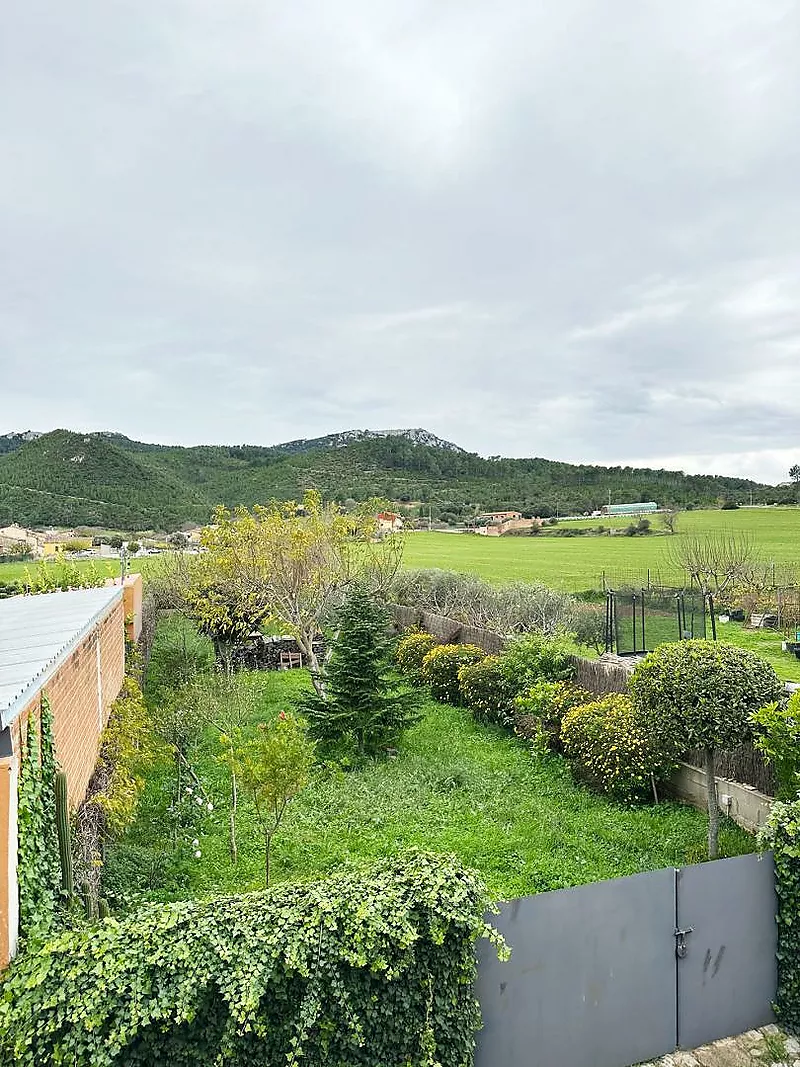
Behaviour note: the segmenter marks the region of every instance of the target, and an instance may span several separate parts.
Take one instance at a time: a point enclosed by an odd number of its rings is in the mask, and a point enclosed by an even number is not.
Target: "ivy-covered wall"
[[[762,843],[773,849],[778,903],[777,919],[778,927],[778,980],[775,1009],[777,1020],[794,1031],[800,1030],[800,798],[790,803],[774,803],[769,819],[761,836]]]
[[[360,1067],[470,1067],[480,1014],[474,991],[476,938],[492,934],[483,919],[489,902],[483,885],[452,858],[419,853],[309,885],[280,885],[263,893],[214,900],[151,906],[121,920],[107,920],[86,931],[63,932],[38,951],[15,960],[0,988],[0,1062],[26,1067],[60,1063],[78,1067],[128,1067],[161,1063],[177,1066],[224,1064],[229,1067],[356,1065]]]

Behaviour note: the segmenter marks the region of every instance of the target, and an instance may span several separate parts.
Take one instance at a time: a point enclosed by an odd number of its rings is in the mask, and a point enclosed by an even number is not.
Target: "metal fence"
[[[716,638],[713,599],[699,592],[659,587],[652,587],[622,592],[608,589],[606,596],[606,651],[624,655],[641,654],[657,648],[660,644],[693,638]]]
[[[674,870],[669,869],[513,900],[492,920],[513,948],[510,962],[499,963],[493,949],[484,943],[479,950],[478,994],[485,1024],[478,1037],[475,1067],[624,1067],[771,1023],[777,975],[774,871],[771,856],[748,855]]]

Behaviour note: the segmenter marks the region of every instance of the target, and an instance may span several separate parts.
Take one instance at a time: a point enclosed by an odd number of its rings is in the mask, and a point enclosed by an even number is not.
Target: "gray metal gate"
[[[677,940],[685,944],[685,954],[678,959],[678,1045],[687,1049],[773,1022],[770,1003],[775,993],[777,978],[776,950],[777,946],[776,905],[772,856],[745,855],[727,860],[690,866],[677,871],[677,930],[692,930]]]
[[[485,1024],[477,1040],[476,1067],[623,1067],[758,1026],[773,1020],[770,1004],[776,988],[774,874],[771,859],[750,855],[675,870],[669,869],[519,899],[507,903],[493,921],[512,947],[512,960],[500,964],[489,945],[479,947],[478,994]]]

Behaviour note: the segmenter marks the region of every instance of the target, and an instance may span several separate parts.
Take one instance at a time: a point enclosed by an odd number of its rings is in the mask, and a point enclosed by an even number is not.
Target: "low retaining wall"
[[[766,822],[773,799],[750,786],[715,775],[717,795],[721,810],[732,818],[738,825],[751,832],[759,830]],[[667,786],[669,794],[703,811],[707,811],[706,774],[701,768],[682,762],[672,776]]]

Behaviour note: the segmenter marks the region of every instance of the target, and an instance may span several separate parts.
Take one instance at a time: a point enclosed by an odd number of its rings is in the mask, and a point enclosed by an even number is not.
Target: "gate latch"
[[[681,959],[686,957],[687,953],[686,936],[694,931],[692,926],[685,929],[680,929],[676,928],[674,934],[676,941],[676,949],[675,947],[676,956]]]

